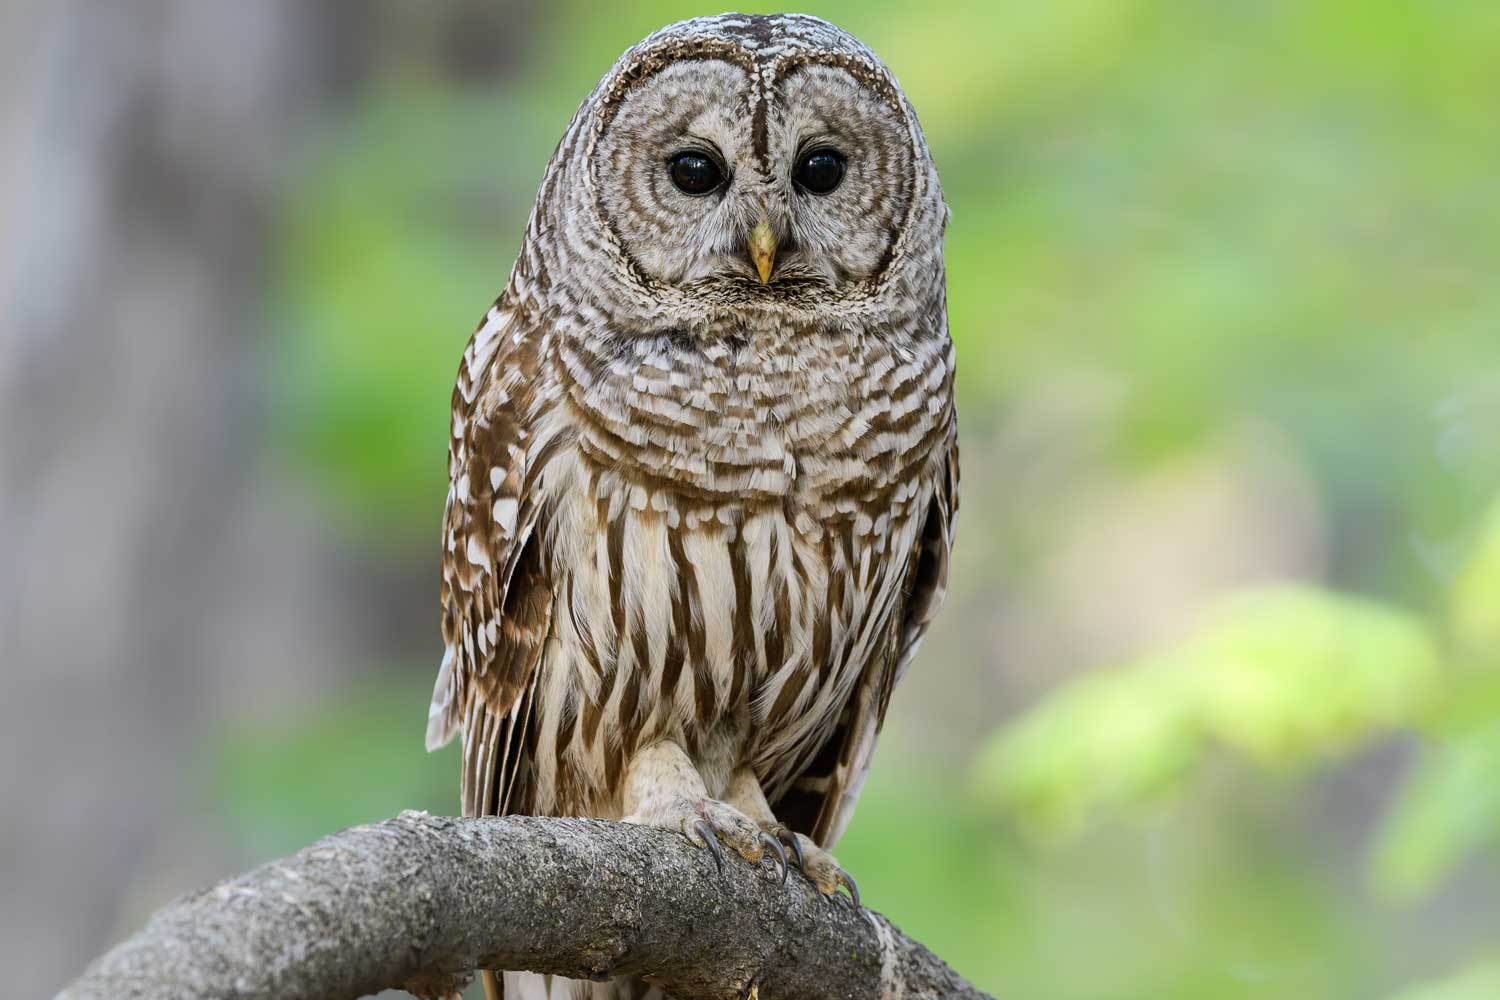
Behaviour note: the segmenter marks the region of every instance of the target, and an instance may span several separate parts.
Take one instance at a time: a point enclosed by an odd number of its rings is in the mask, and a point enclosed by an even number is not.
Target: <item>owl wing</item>
[[[447,744],[462,727],[462,807],[464,815],[502,814],[526,809],[529,768],[524,766],[538,663],[549,631],[553,587],[540,539],[543,514],[534,481],[545,459],[538,453],[535,429],[540,414],[541,335],[502,295],[473,336],[462,360],[452,399],[453,416],[449,450],[450,487],[444,516],[441,597],[445,650],[430,706],[426,742],[429,751]]]
[[[873,755],[892,691],[905,672],[945,596],[950,552],[955,533],[959,496],[959,462],[956,429],[950,417],[947,429],[947,443],[937,467],[935,487],[907,566],[904,587],[905,601],[893,626],[892,656],[874,657],[867,663],[834,731],[780,801],[772,805],[779,818],[827,849],[840,838],[852,815]]]

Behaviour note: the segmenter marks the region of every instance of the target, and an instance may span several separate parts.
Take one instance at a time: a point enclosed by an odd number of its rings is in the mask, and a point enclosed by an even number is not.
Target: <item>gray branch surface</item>
[[[822,896],[793,870],[784,888],[770,859],[755,867],[728,851],[722,875],[709,855],[669,832],[596,820],[515,817],[458,819],[408,811],[393,819],[340,831],[295,854],[175,901],[154,914],[144,929],[93,963],[61,996],[67,998],[209,997],[354,998],[395,986],[429,998],[457,991],[475,968],[526,970],[594,980],[627,974],[643,975],[675,997],[714,1000],[758,995],[763,1000],[978,998],[987,996],[882,917]]]

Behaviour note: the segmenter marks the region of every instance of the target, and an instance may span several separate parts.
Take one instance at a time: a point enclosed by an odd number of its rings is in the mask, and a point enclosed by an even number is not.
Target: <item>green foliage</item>
[[[1500,503],[1495,503],[1478,536],[1473,550],[1454,580],[1450,604],[1451,648],[1455,663],[1439,710],[1434,712],[1419,757],[1394,809],[1380,832],[1370,864],[1374,883],[1386,894],[1406,901],[1432,893],[1464,859],[1480,849],[1500,846]]]
[[[1436,681],[1438,658],[1421,624],[1409,616],[1374,603],[1303,588],[1288,587],[1240,594],[1215,607],[1200,628],[1179,645],[1122,668],[1096,672],[1060,689],[1000,733],[979,759],[977,780],[983,797],[1014,812],[1029,828],[1048,834],[1077,834],[1101,808],[1139,802],[1170,787],[1213,746],[1228,746],[1272,767],[1292,767],[1337,756],[1370,737],[1415,723],[1429,700]]]
[[[1500,672],[1493,671],[1493,644],[1484,641],[1497,559],[1497,518],[1493,516],[1454,587],[1454,650],[1484,650],[1480,665],[1444,661],[1420,618],[1376,603],[1297,587],[1239,594],[1213,609],[1202,626],[1179,645],[1121,668],[1098,671],[1059,689],[998,733],[977,763],[976,782],[981,799],[1012,814],[1025,829],[1047,838],[1076,836],[1111,812],[1180,789],[1183,778],[1215,748],[1229,748],[1275,770],[1323,764],[1403,730],[1422,733],[1419,756],[1379,830],[1369,858],[1370,881],[1385,896],[1408,901],[1427,896],[1474,852],[1500,845]]]
[[[1492,667],[1500,668],[1500,503],[1496,503],[1484,524],[1474,553],[1455,580],[1452,597],[1452,629],[1455,643],[1463,654],[1474,659],[1486,661]]]
[[[1488,677],[1456,685],[1445,712],[1436,720],[1410,776],[1379,833],[1371,859],[1371,875],[1378,888],[1391,897],[1408,901],[1432,893],[1474,850],[1500,845],[1500,677]]]
[[[1476,962],[1463,970],[1437,981],[1400,992],[1391,1000],[1491,1000],[1500,995],[1500,958],[1491,958]]]

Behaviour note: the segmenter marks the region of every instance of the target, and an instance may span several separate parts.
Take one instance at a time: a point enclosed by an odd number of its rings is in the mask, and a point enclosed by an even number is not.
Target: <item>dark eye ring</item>
[[[708,155],[696,150],[686,150],[674,154],[668,162],[668,172],[675,186],[684,193],[695,196],[705,195],[719,188],[724,183],[724,174],[718,164]]]
[[[838,187],[845,175],[846,159],[839,151],[824,146],[807,151],[802,155],[795,168],[793,179],[800,187],[814,194],[828,194]]]

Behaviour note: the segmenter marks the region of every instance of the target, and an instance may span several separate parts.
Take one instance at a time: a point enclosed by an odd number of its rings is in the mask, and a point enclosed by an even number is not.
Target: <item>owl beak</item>
[[[761,283],[768,283],[774,266],[778,242],[773,232],[768,218],[763,214],[751,233],[748,242],[749,255],[758,273]]]

